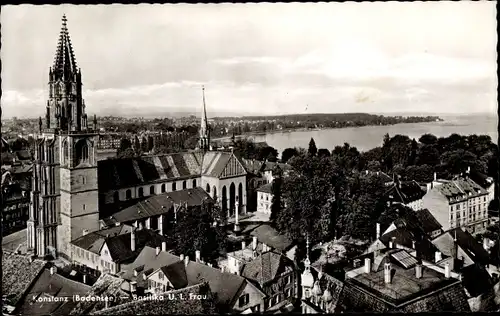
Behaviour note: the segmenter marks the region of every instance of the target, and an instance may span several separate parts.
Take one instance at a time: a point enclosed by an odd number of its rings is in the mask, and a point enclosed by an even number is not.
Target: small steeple
[[[98,129],[97,123],[97,119],[96,114],[94,114],[93,123],[94,132],[95,131],[99,130]]]
[[[306,258],[304,262],[305,269],[301,276],[302,282],[302,286],[308,288],[312,288],[314,284],[314,278],[310,270],[311,263],[309,257],[309,240],[307,236],[306,238]]]
[[[41,115],[39,118],[39,132],[42,133],[42,124],[43,126]]]

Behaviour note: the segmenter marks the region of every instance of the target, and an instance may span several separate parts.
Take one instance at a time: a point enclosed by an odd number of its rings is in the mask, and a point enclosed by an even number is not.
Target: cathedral
[[[198,187],[203,189],[227,212],[228,218],[246,212],[247,190],[246,185],[247,171],[243,161],[231,152],[211,150],[204,91],[199,143],[198,150],[180,153],[98,161],[97,157],[98,129],[95,115],[89,126],[82,93],[82,74],[77,65],[67,26],[67,21],[64,15],[54,63],[49,70],[49,97],[47,103],[45,120],[39,119],[40,134],[37,138],[33,171],[31,201],[27,226],[27,248],[33,254],[40,257],[46,256],[71,258],[70,242],[83,235],[100,229],[100,220],[103,216],[101,209],[117,209],[121,202],[139,200],[147,196]]]

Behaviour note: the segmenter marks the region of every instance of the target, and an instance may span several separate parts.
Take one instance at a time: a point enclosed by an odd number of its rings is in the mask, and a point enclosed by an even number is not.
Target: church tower
[[[53,67],[49,71],[49,97],[46,110],[45,124],[40,124],[41,136],[37,141],[33,179],[33,196],[28,225],[28,248],[39,256],[47,255],[69,257],[69,242],[87,232],[98,230],[98,196],[96,146],[97,142],[96,119],[94,119],[94,128],[89,128],[82,93],[81,71],[77,67],[66,23],[66,17],[63,15],[60,35]]]
[[[204,151],[208,151],[210,148],[210,133],[208,125],[207,115],[206,111],[205,92],[204,94],[205,89],[203,85],[202,89],[203,97],[203,105],[201,121],[200,133],[199,144],[199,149],[203,150]]]

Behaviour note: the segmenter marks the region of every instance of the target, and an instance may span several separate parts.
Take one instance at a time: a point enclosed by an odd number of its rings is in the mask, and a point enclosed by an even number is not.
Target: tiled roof
[[[493,183],[493,179],[482,173],[475,170],[471,170],[470,175],[469,174],[470,179],[482,187],[486,189],[490,187]]]
[[[49,269],[45,269],[32,287],[27,295],[19,312],[23,315],[68,315],[72,309],[76,307],[77,303],[71,297],[74,295],[83,295],[89,291],[91,287],[85,284],[68,279],[56,273],[51,275]],[[61,301],[48,301],[38,302],[36,298],[42,298],[47,296],[52,297],[64,298],[65,297],[69,298],[67,302],[61,304]]]
[[[387,247],[389,246],[389,243],[394,236],[394,241],[397,245],[401,245],[409,249],[413,249],[413,241],[415,241],[415,245],[418,256],[424,259],[433,259],[434,255],[437,250],[436,246],[430,241],[426,238],[419,238],[412,233],[409,229],[402,227],[391,231],[385,234],[380,237],[380,241]]]
[[[135,186],[148,183],[153,183],[157,181],[165,181],[171,179],[180,179],[200,176],[200,170],[201,158],[199,154],[195,152],[186,152],[184,153],[128,158],[103,160],[98,162],[98,177],[99,185],[104,191]]]
[[[211,204],[215,201],[200,187],[195,188],[192,188],[183,190],[170,192],[152,196],[126,208],[112,215],[115,220],[119,222],[127,222],[167,213],[172,207],[186,204],[189,207],[202,205],[204,200]]]
[[[489,255],[486,250],[482,246],[482,244],[478,243],[472,235],[468,232],[464,231],[460,228],[454,228],[433,239],[433,244],[444,254],[448,256],[452,256],[453,247],[455,246],[454,239],[456,236],[456,243],[474,262],[486,265],[490,263],[490,259]]]
[[[275,279],[279,271],[283,270],[285,266],[287,261],[290,261],[286,257],[280,254],[272,252],[267,252],[257,257],[253,260],[245,265],[242,271],[241,275],[260,284],[264,284],[271,281]]]
[[[473,197],[488,194],[488,192],[483,188],[469,178],[458,178],[442,184],[437,187],[438,191],[449,199],[451,198],[455,198],[459,200],[463,200],[463,197],[467,198],[471,195]]]
[[[2,257],[2,293],[6,296],[8,301],[11,305],[15,305],[27,290],[34,280],[36,280],[43,271],[46,266],[46,262],[41,260],[36,259],[32,261],[27,257],[25,256],[14,254],[9,255],[4,253]]]
[[[418,210],[415,214],[418,218],[424,231],[428,234],[432,232],[443,228],[442,227],[441,225],[430,212],[428,209],[420,209],[422,210]]]
[[[187,275],[184,273],[177,273],[180,271],[184,270],[184,262],[179,260],[175,263],[162,267],[161,269],[167,278],[175,289],[179,289],[188,286],[188,282]]]
[[[132,226],[124,225],[116,226],[110,228],[89,233],[74,240],[71,243],[81,248],[89,251],[98,255],[106,238],[123,234],[130,234],[133,228]]]
[[[269,184],[265,184],[261,186],[257,189],[258,192],[271,193],[272,193],[272,183],[267,183]]]
[[[462,283],[470,296],[475,297],[479,295],[484,293],[493,288],[494,284],[493,280],[485,268],[478,264],[473,264],[468,266],[461,269],[460,272],[462,276]]]
[[[124,272],[120,274],[123,279],[130,281],[136,281],[138,287],[144,287],[145,283],[143,278],[143,274],[149,275],[156,270],[162,267],[171,265],[179,261],[179,257],[167,252],[160,251],[160,255],[156,255],[156,249],[152,247],[145,246],[134,261],[134,262],[128,265],[124,266],[123,270]],[[134,276],[134,269],[138,269],[136,268],[140,268],[138,272],[137,276]]]
[[[381,178],[385,183],[393,182],[394,180],[392,177],[381,171],[373,171],[365,170],[361,172],[362,175],[377,176]]]
[[[147,300],[137,300],[120,305],[94,312],[92,315],[176,315],[180,314],[197,315],[195,314],[202,315],[215,314],[216,310],[213,302],[213,298],[208,287],[204,284],[201,283],[187,288],[167,292],[162,294],[165,296],[169,294],[173,295],[175,297],[182,297],[189,298],[191,294],[198,295],[207,295],[207,299],[183,299],[169,300],[171,299],[158,300],[154,302]]]
[[[422,189],[418,183],[414,181],[409,181],[405,182],[401,182],[399,186],[396,182],[385,194],[392,196],[392,200],[405,204],[407,204],[419,200],[424,196],[426,192]]]
[[[279,251],[286,251],[290,249],[293,245],[293,243],[287,236],[279,234],[274,228],[267,224],[262,224],[254,229],[250,234],[257,237],[258,241],[267,245],[270,247]]]
[[[284,163],[275,162],[265,161],[262,169],[264,171],[272,171],[277,167],[281,169],[283,171],[288,171],[292,169],[293,168],[289,165]]]
[[[160,235],[154,231],[149,229],[135,230],[136,251],[131,251],[131,234],[124,234],[112,237],[106,238],[105,242],[109,250],[111,258],[116,262],[123,262],[127,260],[130,260],[138,255],[143,247],[148,246],[155,247],[161,247],[163,242],[167,242],[167,248],[171,249],[171,245],[166,237]]]
[[[243,161],[248,172],[253,174],[255,175],[259,175],[263,168],[264,162],[258,160],[250,159],[244,159],[243,157],[242,161]]]
[[[163,181],[192,178],[204,175],[215,177],[221,177],[241,175],[247,174],[243,164],[235,155],[229,152],[215,151],[208,151],[204,155],[200,152],[189,152],[170,154],[118,159],[112,159],[99,161],[98,175],[99,187],[104,191],[135,186]],[[225,167],[229,165],[233,165],[233,169]],[[228,174],[228,169],[232,169],[232,173]]]
[[[108,302],[109,306],[110,307],[132,301],[132,299],[121,287],[124,280],[106,273],[101,275],[93,285],[90,290],[85,293],[84,296],[95,297],[99,296],[102,297],[114,298],[112,302]],[[106,303],[102,301],[97,301],[85,300],[79,302],[73,310],[66,315],[84,315],[104,309]]]

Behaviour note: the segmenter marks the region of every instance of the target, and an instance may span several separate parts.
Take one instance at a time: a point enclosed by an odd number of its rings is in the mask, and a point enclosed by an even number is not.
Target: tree
[[[323,157],[328,157],[330,156],[330,152],[329,150],[325,148],[322,148],[318,150],[318,156]]]
[[[183,145],[185,149],[195,149],[198,144],[199,137],[195,135],[189,137],[185,140]]]
[[[296,148],[286,148],[282,153],[281,158],[281,162],[285,163],[289,161],[289,159],[293,157],[298,155],[298,152]]]
[[[256,159],[261,161],[267,159],[268,161],[275,162],[277,161],[278,151],[274,148],[270,146],[264,146],[260,147],[257,147],[256,152]]]
[[[465,172],[469,166],[473,168],[477,166],[477,156],[470,152],[462,149],[457,149],[459,150],[447,151],[441,155],[441,163],[442,171],[449,175],[457,175]]]
[[[435,166],[439,164],[440,162],[440,156],[439,152],[434,145],[430,145],[426,144],[422,146],[421,146],[417,152],[417,156],[415,161],[416,165],[424,165]]]
[[[433,173],[434,171],[432,167],[428,165],[419,165],[417,166],[408,166],[403,174],[404,178],[407,180],[414,180],[418,182],[425,182],[425,183],[429,182],[433,180]]]
[[[132,148],[132,144],[130,140],[126,138],[122,138],[120,141],[120,145],[118,151],[118,155],[121,152],[125,151],[126,149],[130,149]]]
[[[366,169],[370,171],[380,171],[381,169],[381,165],[379,161],[369,161],[366,165]]]
[[[419,141],[421,144],[428,145],[433,145],[437,143],[438,139],[435,135],[426,133],[428,134],[426,134],[422,135],[419,139]]]
[[[317,148],[315,142],[313,138],[312,137],[309,143],[309,147],[308,151],[309,155],[314,156],[317,154]]]
[[[408,165],[414,165],[416,161],[417,157],[418,145],[417,141],[414,139],[412,139],[410,151],[410,156],[408,161]]]
[[[189,256],[194,257],[196,249],[201,252],[202,259],[208,262],[214,262],[219,256],[221,251],[225,248],[226,238],[223,226],[221,225],[214,226],[215,219],[212,216],[210,209],[212,207],[210,203],[205,203],[201,206],[193,207],[177,213],[177,222],[174,228],[174,235],[177,242],[176,247],[176,251]]]

